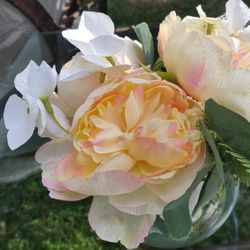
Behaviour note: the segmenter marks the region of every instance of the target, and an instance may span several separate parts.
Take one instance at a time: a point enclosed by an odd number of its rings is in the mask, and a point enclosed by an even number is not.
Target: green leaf
[[[202,132],[205,137],[207,142],[211,149],[213,153],[215,158],[216,168],[217,173],[222,183],[224,182],[224,178],[223,163],[220,157],[220,155],[215,143],[212,135],[208,129],[206,127],[203,121],[200,121],[200,128]]]
[[[218,135],[224,143],[228,145],[238,153],[244,156],[250,160],[250,124],[245,118],[234,112],[218,104],[211,99],[206,102],[205,107],[205,112],[208,119],[211,124],[212,128]]]
[[[222,181],[217,171],[217,168],[213,168],[209,173],[203,186],[202,187],[198,201],[193,211],[193,215],[206,204],[218,193],[218,191],[222,184]]]
[[[163,62],[160,57],[155,61],[155,62],[152,68],[153,71],[166,71],[165,66]]]
[[[144,22],[135,26],[132,26],[139,40],[142,44],[145,58],[145,63],[152,66],[153,65],[154,57],[154,49],[153,38],[147,23]]]
[[[164,80],[177,84],[177,78],[172,73],[168,72],[156,71],[157,75],[159,76]]]
[[[174,206],[167,206],[164,208],[163,215],[165,220],[166,226],[171,237],[178,239],[185,237],[190,231],[192,227],[192,221],[189,210],[189,198],[191,197],[186,196],[185,198],[180,201],[182,202],[177,203],[176,202]]]
[[[183,221],[180,219],[174,221],[175,222],[170,224],[163,220],[158,216],[153,226],[150,230],[149,235],[146,237],[145,242],[146,244],[159,247],[165,247],[170,242],[176,241],[181,242],[179,241],[185,240],[185,235],[191,230],[189,222],[189,218],[184,219],[187,221],[185,226],[185,230],[180,229],[183,225]],[[164,209],[164,214],[166,218],[167,215],[167,221],[170,215],[173,215],[173,220],[177,217],[182,217],[182,213],[180,209],[183,206],[186,212],[184,216],[188,217],[187,208],[189,205],[189,201],[191,196],[193,192],[201,182],[207,175],[214,165],[209,156],[206,158],[206,163],[203,167],[197,174],[195,179],[192,184],[183,196],[167,205]],[[178,229],[182,230],[183,237],[181,238],[176,238],[181,236],[179,232],[175,233]],[[180,212],[173,213],[176,208]]]

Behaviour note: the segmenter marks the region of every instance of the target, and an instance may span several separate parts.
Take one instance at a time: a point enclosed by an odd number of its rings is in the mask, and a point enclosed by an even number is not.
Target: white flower
[[[21,98],[16,95],[11,95],[6,104],[4,112],[4,117],[5,125],[8,130],[7,138],[9,147],[13,150],[24,144],[32,135],[36,127],[38,127],[38,133],[40,136],[57,137],[65,136],[65,131],[69,126],[67,121],[64,115],[60,109],[54,105],[50,103],[50,99],[56,86],[58,77],[55,68],[50,68],[48,64],[44,61],[39,67],[35,62],[31,61],[27,67],[19,74],[15,77],[15,88],[24,96]]]
[[[104,57],[111,56],[120,51],[125,44],[121,38],[114,34],[114,25],[110,17],[102,13],[84,11],[81,17],[81,20],[78,29],[69,29],[62,32],[62,35],[74,45],[83,53],[86,58],[92,59],[97,58],[100,56]]]
[[[239,0],[229,0],[226,4],[226,19],[228,23],[228,28],[231,34],[237,35],[238,32],[243,32],[243,33],[247,31],[244,27],[245,27],[250,19],[250,10],[246,4],[243,1]]]
[[[8,129],[7,138],[8,144],[11,150],[13,150],[24,144],[32,135],[34,131],[38,114],[38,108],[36,104],[31,98],[29,102],[21,98],[16,95],[12,95],[8,100],[5,107],[4,114],[5,127]]]
[[[115,29],[114,24],[110,18],[110,17],[102,13],[94,12],[84,11],[81,17],[81,20],[78,29],[69,29],[62,32],[63,37],[67,39],[71,43],[74,45],[82,52],[84,59],[92,63],[105,68],[111,67],[114,63],[116,64],[125,64],[130,65],[134,67],[139,67],[139,62],[144,63],[144,59],[143,55],[142,46],[138,41],[133,41],[127,37],[122,38],[114,34]]]

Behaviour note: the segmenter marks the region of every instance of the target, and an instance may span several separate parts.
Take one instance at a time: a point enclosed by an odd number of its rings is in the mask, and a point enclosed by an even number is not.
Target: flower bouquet
[[[15,79],[15,88],[20,94],[10,96],[4,109],[4,122],[8,130],[7,139],[10,149],[15,150],[27,142],[34,133],[50,139],[37,150],[35,160],[41,165],[43,185],[48,189],[50,198],[68,201],[77,201],[93,196],[88,218],[90,226],[103,241],[119,242],[129,249],[136,248],[142,243],[158,247],[172,247],[190,245],[207,237],[217,230],[227,218],[232,210],[237,196],[239,182],[250,184],[250,113],[249,109],[250,97],[250,30],[249,26],[250,10],[241,0],[228,0],[225,15],[215,18],[207,17],[200,5],[197,9],[199,17],[188,16],[181,19],[173,10],[160,25],[158,37],[158,55],[154,50],[153,38],[146,22],[133,27],[140,41],[134,41],[127,37],[123,38],[114,34],[114,24],[108,16],[102,13],[90,12],[83,12],[78,29],[64,30],[61,35],[81,51],[63,66],[59,74],[45,62],[38,65],[32,61]]]

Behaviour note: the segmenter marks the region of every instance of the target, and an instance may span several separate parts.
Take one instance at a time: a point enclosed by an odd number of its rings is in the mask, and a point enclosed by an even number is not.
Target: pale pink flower
[[[43,184],[49,189],[51,198],[66,200],[78,200],[90,196],[95,196],[89,212],[89,223],[101,239],[113,242],[120,242],[128,248],[135,248],[144,240],[154,222],[157,215],[161,215],[165,205],[183,195],[192,183],[197,173],[203,165],[205,154],[203,137],[198,127],[198,121],[202,116],[202,112],[198,103],[186,95],[181,89],[170,83],[160,80],[154,75],[137,70],[129,73],[118,83],[105,84],[92,91],[85,101],[79,108],[74,116],[70,139],[53,140],[40,148],[36,155],[37,161],[41,163],[43,172],[42,176]]]

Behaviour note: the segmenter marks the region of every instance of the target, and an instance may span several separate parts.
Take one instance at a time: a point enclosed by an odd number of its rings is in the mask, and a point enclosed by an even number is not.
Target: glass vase
[[[234,208],[238,197],[239,191],[239,184],[235,182],[234,178],[229,175],[225,175],[225,183],[223,187],[219,190],[217,195],[200,209],[192,218],[192,229],[188,235],[184,238],[179,239],[175,239],[168,235],[167,231],[158,231],[161,226],[158,222],[157,228],[153,226],[150,231],[150,233],[164,234],[164,242],[161,237],[161,241],[157,237],[148,239],[145,240],[143,249],[152,249],[152,247],[160,249],[172,249],[190,246],[198,243],[206,239],[216,232],[225,222],[227,220]]]

